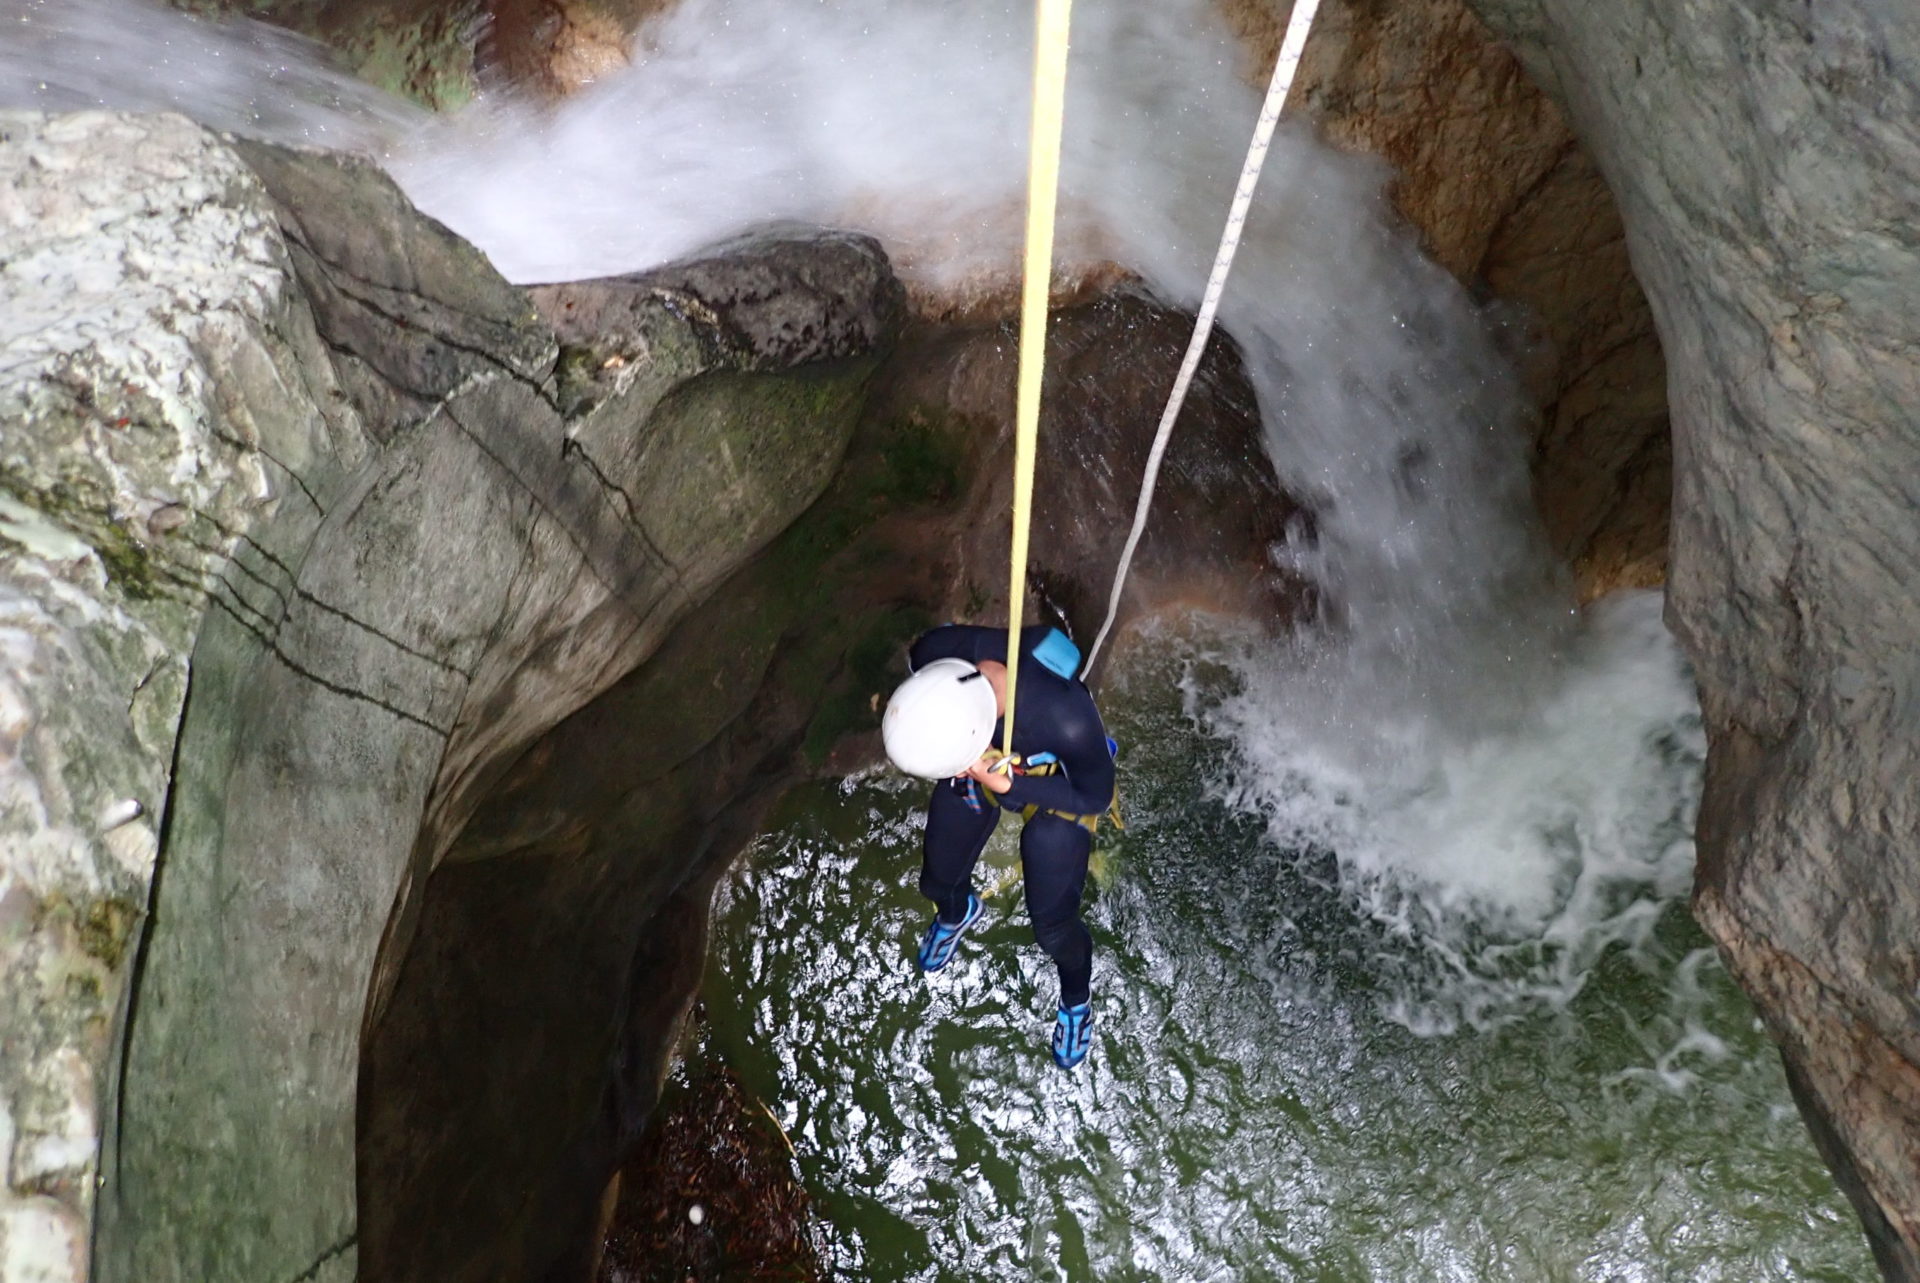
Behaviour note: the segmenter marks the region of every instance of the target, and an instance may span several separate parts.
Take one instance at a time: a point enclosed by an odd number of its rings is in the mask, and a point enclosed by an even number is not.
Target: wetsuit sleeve
[[[909,669],[915,672],[936,659],[954,658],[977,664],[986,660],[1004,663],[1006,655],[1006,630],[970,625],[950,624],[930,630],[913,643],[909,652]]]
[[[1105,730],[1090,698],[1082,695],[1078,707],[1056,718],[1048,739],[1063,769],[1048,776],[1016,776],[1012,788],[1003,796],[1009,805],[1020,808],[1030,805],[1074,815],[1097,815],[1107,810],[1113,800],[1116,767],[1107,743]]]

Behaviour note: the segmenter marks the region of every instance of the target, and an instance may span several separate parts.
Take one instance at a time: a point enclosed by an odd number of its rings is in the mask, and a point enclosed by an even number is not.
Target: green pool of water
[[[1233,770],[1232,749],[1188,719],[1165,683],[1133,682],[1107,711],[1120,738],[1128,831],[1103,843],[1086,912],[1096,942],[1096,1039],[1090,1062],[1069,1075],[1053,1067],[1044,1048],[1054,1000],[1053,970],[1031,941],[1019,893],[1013,824],[1002,822],[978,879],[989,914],[947,973],[923,978],[910,959],[929,909],[915,891],[923,786],[883,775],[811,786],[793,793],[719,894],[706,996],[713,1042],[786,1126],[823,1218],[839,1278],[897,1280],[1691,1281],[1856,1283],[1875,1276],[1863,1237],[1793,1110],[1775,1053],[1677,896],[1663,904],[1642,947],[1608,949],[1572,1001],[1532,1001],[1522,967],[1490,1009],[1442,1034],[1414,1034],[1409,1016],[1450,981],[1431,950],[1358,911],[1325,855],[1277,849],[1260,818],[1233,810],[1209,784]]]

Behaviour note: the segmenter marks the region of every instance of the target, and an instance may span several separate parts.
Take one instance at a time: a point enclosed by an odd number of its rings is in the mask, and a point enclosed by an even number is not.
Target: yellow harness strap
[[[1030,159],[1018,375],[1009,608],[1010,614],[1004,730],[1006,743],[1013,743],[1031,502],[1044,359],[1062,137],[1071,0],[1038,0],[1030,144]]]

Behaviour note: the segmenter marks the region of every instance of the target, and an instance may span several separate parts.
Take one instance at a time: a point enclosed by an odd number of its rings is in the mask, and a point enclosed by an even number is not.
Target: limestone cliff
[[[1696,664],[1711,742],[1694,907],[1781,1044],[1806,1115],[1861,1213],[1888,1278],[1920,1279],[1920,789],[1913,759],[1920,722],[1920,615],[1913,586],[1920,569],[1920,312],[1920,230],[1920,26],[1909,8],[1856,0],[1805,6],[1756,0],[1709,6],[1534,0],[1475,0],[1476,8],[1515,45],[1532,75],[1558,98],[1619,199],[1636,271],[1648,292],[1668,358],[1674,436],[1675,504],[1669,616]]]
[[[0,380],[0,708],[0,1012],[0,1153],[9,1157],[0,1202],[0,1260],[8,1277],[85,1278],[100,1136],[113,1130],[118,1029],[172,788],[172,766],[194,639],[210,603],[241,616],[282,590],[269,576],[288,544],[246,540],[274,512],[311,512],[310,488],[325,492],[368,455],[374,442],[356,416],[344,411],[325,348],[293,286],[293,268],[257,181],[230,149],[180,118],[0,116],[0,294],[6,298]]]
[[[504,759],[654,650],[681,614],[811,503],[837,469],[866,379],[898,320],[901,291],[871,241],[807,234],[791,254],[833,285],[807,296],[820,341],[757,329],[724,306],[725,271],[633,290],[626,361],[589,408],[563,415],[556,400],[581,380],[550,325],[474,251],[413,211],[383,175],[361,163],[222,141],[177,118],[6,116],[8,320],[4,423],[7,769],[5,1118],[11,1152],[4,1260],[66,1279],[84,1275],[95,1175],[103,1180],[96,1278],[346,1278],[355,1274],[355,1102],[361,1021],[384,990],[371,965],[383,938],[404,954],[416,889]]]

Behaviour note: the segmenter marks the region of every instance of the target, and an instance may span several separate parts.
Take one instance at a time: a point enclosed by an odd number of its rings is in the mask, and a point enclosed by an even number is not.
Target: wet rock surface
[[[1057,310],[1050,324],[1035,483],[1029,571],[1037,599],[1029,606],[1059,619],[1085,647],[1105,615],[1111,581],[1138,496],[1151,443],[1191,331],[1193,318],[1123,284],[1087,302]],[[1310,587],[1277,568],[1270,550],[1287,539],[1310,537],[1311,517],[1280,488],[1266,452],[1253,391],[1231,337],[1217,333],[1202,362],[1165,458],[1151,514],[1129,578],[1118,625],[1170,606],[1188,606],[1279,622],[1310,608]],[[875,396],[882,410],[913,422],[973,424],[968,439],[984,484],[972,497],[950,544],[929,556],[928,571],[945,582],[945,597],[958,616],[1005,613],[1014,418],[1017,334],[1009,323],[913,326]]]
[[[1562,104],[1616,194],[1669,361],[1674,433],[1675,501],[1669,615],[1696,664],[1711,742],[1694,908],[1781,1044],[1807,1119],[1862,1216],[1888,1278],[1920,1279],[1920,846],[1920,783],[1911,767],[1917,728],[1914,569],[1920,565],[1920,448],[1912,408],[1920,402],[1920,331],[1911,302],[1920,292],[1920,242],[1909,214],[1920,198],[1920,30],[1909,13],[1869,2],[1803,6],[1748,3],[1693,10],[1634,3],[1597,7],[1554,0],[1475,0],[1475,6]]]
[[[345,67],[371,83],[433,109],[454,109],[470,101],[483,83],[555,97],[574,92],[628,65],[630,39],[646,19],[671,6],[672,0],[167,0],[173,7],[201,15],[258,19],[322,42]]]
[[[605,390],[626,381],[628,363],[649,357],[647,335],[653,317],[663,308],[690,326],[707,360],[724,361],[742,369],[769,369],[862,356],[887,344],[904,319],[905,293],[875,239],[852,233],[776,227],[712,246],[693,259],[622,277],[534,287],[528,292],[563,343],[581,350],[573,368],[572,402],[596,401]]]
[[[491,20],[477,44],[477,61],[483,75],[496,75],[513,84],[555,96],[573,92],[627,65],[632,35],[647,18],[670,7],[673,0],[490,0],[487,9]]]
[[[450,109],[463,105],[474,96],[483,64],[482,38],[490,27],[490,6],[474,0],[417,3],[413,0],[165,0],[172,7],[193,14],[217,18],[253,18],[297,33],[325,45],[340,65],[376,86],[432,109]]]

